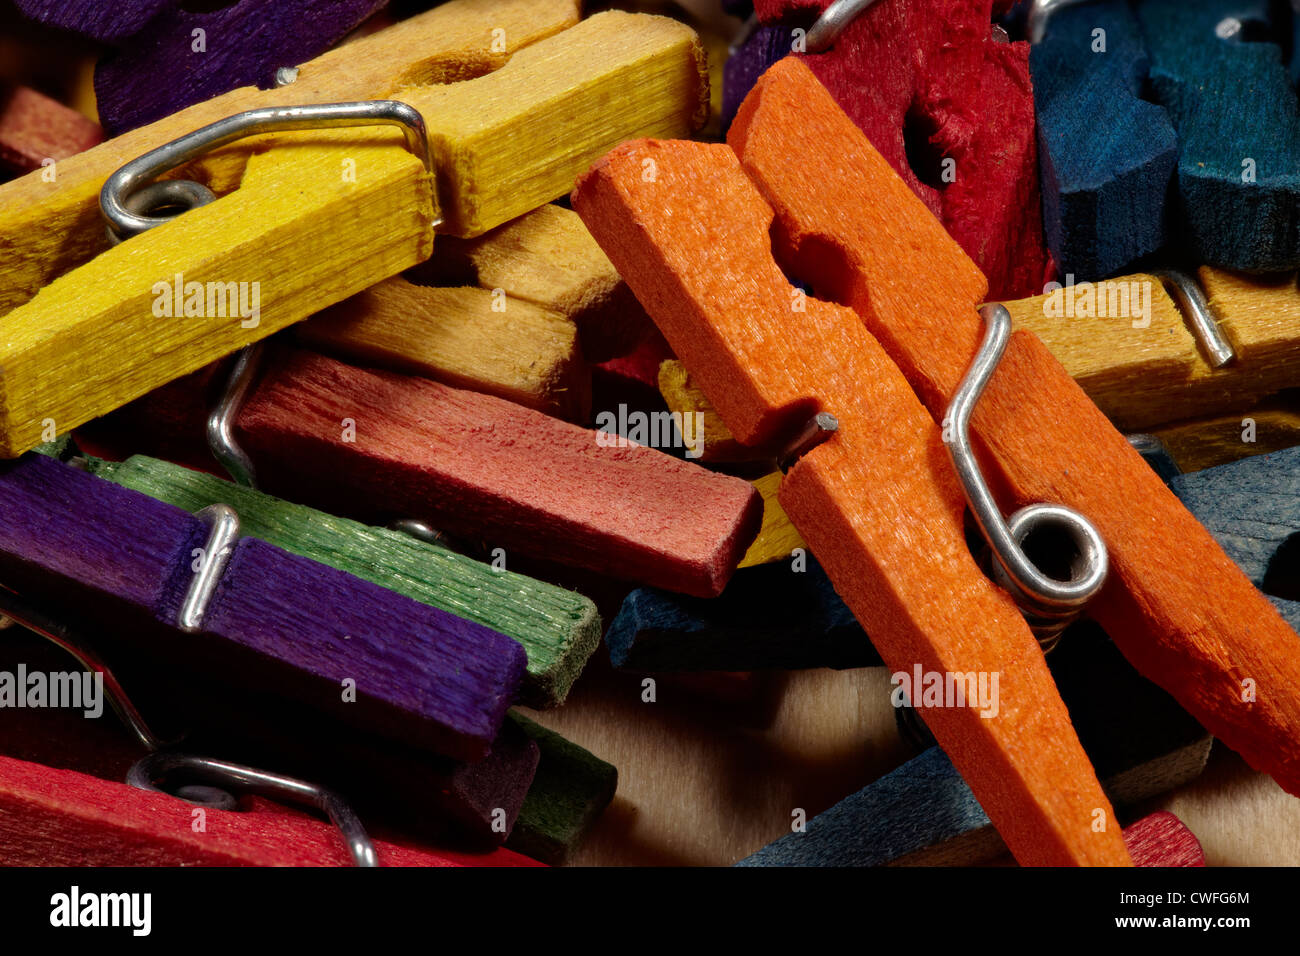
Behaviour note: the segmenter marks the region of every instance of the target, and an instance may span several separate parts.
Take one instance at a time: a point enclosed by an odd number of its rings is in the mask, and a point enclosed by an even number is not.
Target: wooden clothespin
[[[855,6],[850,20],[831,8],[831,0],[761,0],[754,5],[761,24],[783,27],[784,35],[756,31],[736,54],[741,57],[783,56],[795,49],[872,143],[989,278],[992,298],[1013,298],[1038,292],[1053,271],[1046,249],[1039,189],[1034,102],[1029,77],[1028,44],[1008,42],[1005,32],[991,26],[992,0],[963,0],[957,4],[932,0],[888,0]],[[772,60],[738,68],[733,78],[751,84]],[[744,86],[726,95],[737,104],[750,87]]]
[[[1300,659],[1291,652],[1298,637],[1032,334],[1014,334],[972,420],[973,431],[1012,502],[1051,501],[1085,514],[1109,549],[1111,580],[1088,609],[1139,671],[1168,691],[1218,737],[1290,792],[1300,792]],[[959,253],[944,263],[882,238],[889,235],[878,203],[865,200],[878,185],[872,177],[873,155],[847,125],[829,119],[818,147],[855,160],[836,164],[837,179],[801,184],[782,174],[781,149],[790,156],[794,143],[780,144],[779,123],[755,121],[755,114],[789,110],[794,89],[815,97],[816,86],[791,70],[772,75],[771,96],[755,96],[753,111],[731,136],[744,163],[776,208],[790,250],[833,246],[846,263],[829,281],[881,338],[937,421],[943,418],[979,334],[979,321],[968,305],[983,296],[979,274]],[[1240,697],[1246,679],[1270,689],[1248,704]],[[916,275],[917,283],[898,282],[899,275]],[[898,210],[902,222],[921,215]]]
[[[327,51],[386,4],[388,0],[344,0],[323,5],[312,0],[257,0],[205,11],[192,11],[174,1],[166,11],[150,19],[141,31],[119,41],[117,49],[100,60],[95,73],[95,90],[101,121],[111,136],[163,119],[183,108],[240,87],[272,88],[289,71]]]
[[[318,821],[310,815],[259,798],[246,810],[203,809],[203,829],[196,828],[196,808],[175,797],[80,773],[0,756],[0,861],[9,866],[335,866],[354,863],[343,835],[331,824]],[[378,839],[370,845],[380,866],[524,866],[541,865],[504,847],[481,855],[449,850],[424,850]]]
[[[76,608],[79,616],[99,615],[118,624],[105,642],[170,663],[180,675],[187,667],[215,679],[279,695],[348,725],[464,761],[486,756],[518,687],[527,659],[518,642],[479,625],[252,538],[239,538],[235,512],[210,510],[199,517],[37,454],[5,465],[0,476],[0,568],[5,586],[38,603]]]
[[[1263,590],[1292,625],[1300,628],[1300,448],[1292,448],[1176,477],[1172,483],[1173,490],[1214,536],[1251,581]]]
[[[0,239],[9,251],[0,300],[9,334],[0,357],[7,371],[0,454],[11,457],[42,441],[42,431],[65,431],[428,257],[434,223],[451,234],[476,235],[556,197],[592,157],[630,134],[682,135],[699,123],[705,94],[694,34],[671,20],[609,12],[578,23],[571,0],[456,0],[303,65],[294,84],[273,90],[237,89],[59,163],[55,184],[30,175],[1,189]],[[397,96],[429,120],[432,175],[386,131],[281,132],[204,154],[185,168],[220,197],[108,250],[98,210],[99,189],[119,166],[212,122],[254,108],[297,106]],[[162,322],[154,310],[208,311],[189,291],[233,283],[242,297],[237,316],[204,321],[178,315]],[[319,237],[348,235],[347,246],[330,246]],[[609,110],[611,96],[626,97],[625,109]],[[501,50],[493,50],[493,30],[504,30]],[[408,143],[419,150],[421,137],[407,127]]]
[[[1141,432],[1174,422],[1248,409],[1266,397],[1300,383],[1300,290],[1294,273],[1252,277],[1203,266],[1193,275],[1185,273],[1175,282],[1169,276],[1140,273],[1097,282],[1082,282],[1027,299],[1005,303],[1016,327],[1034,332],[1118,429]]]
[[[358,368],[312,352],[276,347],[269,350],[260,379],[248,368],[246,384],[227,389],[220,411],[242,456],[252,459],[260,488],[336,514],[378,524],[414,517],[459,540],[484,543],[494,567],[508,567],[519,556],[588,569],[605,575],[705,597],[720,594],[761,523],[761,497],[749,483],[601,432],[592,431],[492,396],[453,388],[427,379]],[[193,439],[203,433],[203,384],[181,381],[118,416],[147,441],[164,439],[169,428]]]
[[[806,832],[784,836],[742,861],[740,865],[976,865],[998,856],[1005,849],[976,798],[943,751],[933,746],[932,738],[919,744],[927,748],[891,772],[808,821]],[[1080,625],[1048,659],[1072,721],[1109,798],[1120,808],[1137,807],[1198,777],[1204,770],[1213,742],[1209,735],[1169,696],[1136,673],[1096,626]],[[1128,828],[1124,832],[1131,853],[1133,849]],[[1134,852],[1134,865],[1143,865]]]
[[[420,286],[399,275],[383,281],[299,325],[295,333],[304,344],[349,360],[431,378],[457,387],[494,395],[569,421],[587,423],[591,410],[591,371],[582,358],[575,326],[563,315],[490,289],[466,287],[444,288]]]
[[[555,204],[547,204],[474,238],[438,237],[435,255],[409,273],[415,281],[439,286],[472,285],[485,290],[499,290],[511,300],[520,300],[565,317],[577,327],[583,359],[593,364],[630,353],[654,326],[575,212]]]
[[[1141,97],[1150,66],[1140,27],[1127,0],[1107,0],[1075,7],[1058,6],[1031,50],[1030,63],[1039,134],[1044,226],[1048,244],[1060,272],[1086,281],[1115,275],[1140,258],[1163,248],[1169,228],[1166,199],[1177,162],[1178,138],[1165,110]]]
[[[614,667],[639,672],[751,671],[772,668],[789,670],[816,667],[846,668],[878,665],[881,660],[850,611],[838,596],[822,567],[809,555],[797,570],[785,561],[737,572],[719,598],[701,599],[650,588],[636,588],[625,598],[605,637]]]
[[[540,709],[560,704],[600,640],[601,620],[593,603],[582,595],[508,570],[493,570],[489,565],[403,532],[365,525],[276,498],[207,474],[144,456],[134,456],[122,463],[84,458],[89,472],[193,513],[216,503],[226,503],[239,514],[243,534],[356,576],[516,639],[527,652],[527,670],[520,688],[520,702]]]
[[[18,86],[7,90],[0,90],[0,166],[13,172],[26,173],[48,167],[60,160],[89,148],[103,140],[103,132],[98,124],[55,100],[27,87]]]
[[[727,146],[639,141],[617,148],[578,182],[573,205],[739,439],[755,444],[799,436],[800,456],[785,478],[780,500],[887,663],[896,670],[999,673],[1004,691],[998,716],[985,719],[968,707],[935,709],[931,725],[1019,860],[1028,863],[1129,863],[1118,829],[1093,829],[1093,820],[1114,817],[1074,733],[1033,636],[1008,597],[980,573],[963,540],[961,491],[944,458],[940,433],[902,375],[853,310],[805,296],[790,285],[771,257],[773,213]],[[847,153],[856,167],[872,164],[873,181],[858,194],[870,198],[881,247],[905,242],[926,264],[913,269],[971,310],[985,290],[977,269],[964,278],[939,251],[956,247],[799,60],[789,59],[770,69],[747,101],[729,135],[747,159],[758,129],[795,121],[801,143],[781,147],[819,187],[834,181]],[[802,262],[816,269],[816,282],[834,278],[831,246]],[[810,435],[814,412],[832,413],[839,428]],[[777,94],[783,101],[771,116],[755,117],[756,108],[770,109]],[[913,289],[896,274],[883,289]],[[837,219],[817,208],[825,229]],[[866,198],[841,205],[842,217]]]
[[[1151,58],[1150,87],[1156,101],[1166,108],[1178,136],[1179,152],[1176,178],[1180,229],[1194,260],[1220,267],[1252,271],[1289,270],[1300,266],[1300,122],[1296,94],[1284,64],[1282,50],[1291,40],[1282,34],[1287,20],[1276,18],[1267,0],[1228,4],[1213,0],[1149,0],[1134,7]]]

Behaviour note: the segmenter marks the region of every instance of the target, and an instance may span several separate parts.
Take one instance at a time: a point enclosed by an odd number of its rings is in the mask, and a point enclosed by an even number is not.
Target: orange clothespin
[[[1300,663],[1294,633],[1030,332],[1012,334],[999,363],[981,343],[985,279],[800,62],[786,59],[769,70],[744,102],[724,147],[648,140],[622,145],[579,181],[573,204],[733,432],[746,444],[770,444],[792,435],[815,413],[832,413],[839,425],[792,466],[780,490],[782,504],[893,671],[1000,673],[1001,711],[985,719],[969,707],[937,707],[924,717],[1022,863],[1126,863],[1128,856],[1026,625],[1014,615],[1012,601],[980,573],[963,540],[963,491],[942,444],[960,451],[964,420],[949,409],[956,396],[965,415],[979,398],[969,425],[980,462],[954,454],[964,480],[982,464],[1006,510],[1043,501],[1084,515],[1109,552],[1110,578],[1087,608],[1139,670],[1169,691],[1214,733],[1292,792],[1300,792]],[[822,297],[808,297],[781,274],[774,254]],[[982,398],[975,372],[992,373]],[[1037,542],[1011,542],[1022,558]],[[992,331],[1005,311],[985,310]]]

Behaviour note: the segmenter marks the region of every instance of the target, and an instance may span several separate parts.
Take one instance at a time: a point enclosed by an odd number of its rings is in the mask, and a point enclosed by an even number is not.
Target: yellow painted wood
[[[215,117],[265,103],[261,91],[236,91],[207,103],[70,159],[53,191],[32,184],[30,176],[0,189],[0,245],[10,250],[0,274],[8,303],[21,304],[0,320],[0,456],[15,457],[55,431],[63,432],[427,258],[437,213],[423,171],[393,130],[375,128],[275,134],[219,151],[198,171],[221,196],[217,202],[131,240],[62,275],[27,302],[26,292],[98,250],[103,225],[85,211],[103,177],[125,159],[176,135]],[[431,12],[412,33],[407,22],[322,57],[291,86],[274,92],[277,102],[311,102],[395,94],[427,116],[437,167],[434,186],[450,229],[469,235],[497,225],[567,191],[578,172],[624,137],[686,135],[701,118],[700,51],[689,28],[668,19],[609,12],[518,51],[498,70],[461,82],[430,86],[429,81],[483,72],[495,64],[483,50],[497,28],[520,43],[563,28],[567,9],[550,3],[524,5],[506,0],[457,0]],[[179,273],[186,282],[259,282],[261,316],[255,328],[238,321],[164,318],[153,315],[155,283]],[[381,83],[375,60],[390,49],[381,43],[394,29],[404,38]],[[59,237],[78,236],[62,249]]]
[[[1269,401],[1246,411],[1214,416],[1204,419],[1177,423],[1155,429],[1151,432],[1163,441],[1180,469],[1186,473],[1254,456],[1300,445],[1300,403],[1291,395]]]
[[[631,352],[644,338],[650,328],[650,320],[575,212],[549,203],[471,240],[439,235],[433,257],[419,269],[421,279],[441,284],[472,284],[487,289],[500,289],[510,296],[521,299],[566,316],[577,325],[584,357],[592,364]]]
[[[762,523],[757,536],[739,564],[739,568],[774,562],[788,558],[795,548],[806,548],[806,544],[778,501],[778,492],[782,476],[779,472],[773,472],[751,482],[760,493],[764,503]]]
[[[1148,430],[1170,422],[1247,409],[1264,397],[1300,383],[1300,294],[1294,274],[1272,277],[1244,276],[1204,266],[1198,274],[1204,290],[1238,356],[1232,364],[1217,370],[1210,368],[1172,299],[1157,278],[1143,274],[1120,277],[1113,282],[1146,284],[1151,302],[1150,325],[1135,328],[1147,318],[1131,315],[1049,315],[1050,296],[1044,295],[1005,303],[1017,328],[1033,329],[1088,394],[1122,431]]]
[[[383,281],[300,324],[295,332],[304,343],[324,351],[402,372],[433,378],[458,387],[493,394],[567,420],[585,423],[591,410],[591,372],[579,353],[576,328],[566,317],[532,303],[472,287],[447,288],[420,286],[398,276]]]
[[[739,442],[723,421],[683,364],[674,358],[661,363],[658,375],[658,388],[669,409],[674,412],[703,414],[703,450],[699,460],[709,463],[750,462],[772,457],[765,452]]]
[[[219,119],[254,108],[386,98],[411,85],[447,83],[488,73],[503,66],[515,51],[575,25],[579,20],[579,0],[454,0],[368,37],[332,50],[302,65],[295,84],[267,91],[245,86],[185,109],[155,123],[128,132],[57,164],[52,182],[36,172],[0,186],[0,245],[7,253],[0,262],[0,314],[24,302],[55,277],[84,262],[107,247],[97,197],[104,182],[118,167],[154,148]],[[187,172],[222,194],[239,184],[249,155],[273,142],[277,137],[259,137],[226,147],[187,167]],[[505,50],[494,51],[492,29],[503,30]],[[290,134],[299,149],[316,134],[299,132]]]

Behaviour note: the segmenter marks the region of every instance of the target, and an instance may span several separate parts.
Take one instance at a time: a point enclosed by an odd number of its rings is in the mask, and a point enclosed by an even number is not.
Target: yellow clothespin
[[[564,193],[590,161],[629,136],[685,136],[703,121],[708,96],[700,48],[692,30],[665,18],[610,12],[579,22],[576,0],[456,0],[304,64],[288,84],[272,90],[236,89],[0,188],[0,244],[7,252],[0,274],[0,370],[0,457],[12,456],[428,258],[435,226],[455,236],[474,236]],[[100,190],[121,166],[203,127],[245,111],[376,100],[400,100],[424,118],[432,175],[391,128],[277,132],[226,144],[183,165],[175,175],[202,184],[219,198],[111,248],[100,217]],[[417,152],[420,136],[404,129]]]

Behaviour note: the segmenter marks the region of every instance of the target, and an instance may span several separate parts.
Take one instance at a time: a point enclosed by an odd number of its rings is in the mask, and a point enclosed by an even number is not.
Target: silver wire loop
[[[67,652],[87,671],[102,674],[104,689],[108,696],[110,706],[141,745],[152,753],[176,742],[163,739],[154,733],[132,702],[122,686],[110,669],[97,655],[81,645],[72,630],[17,594],[0,587],[0,610],[7,618],[44,638]]]
[[[239,517],[229,505],[217,503],[201,509],[195,516],[211,524],[211,529],[199,560],[199,567],[190,582],[178,618],[178,626],[183,632],[192,633],[200,630],[209,604],[219,584],[240,534]]]
[[[163,174],[197,158],[207,152],[249,136],[282,131],[357,126],[396,125],[402,128],[407,148],[431,171],[432,161],[423,117],[413,107],[395,100],[368,101],[255,109],[236,114],[195,130],[150,151],[123,165],[108,178],[100,193],[101,210],[114,234],[125,239],[170,221],[173,216],[149,216],[131,210],[129,203],[130,197]]]
[[[1233,361],[1236,356],[1233,347],[1222,331],[1212,308],[1199,283],[1188,273],[1175,269],[1161,269],[1153,273],[1162,281],[1181,311],[1208,362],[1212,368],[1218,369]]]
[[[996,560],[995,577],[1014,596],[1039,638],[1052,641],[1104,584],[1108,570],[1107,548],[1092,523],[1069,507],[1052,504],[1031,504],[1015,512],[1005,521],[984,479],[969,439],[969,420],[979,398],[1000,361],[1011,333],[1011,316],[1001,304],[987,304],[979,310],[986,324],[983,342],[950,403],[942,425],[944,440],[974,517]],[[1066,580],[1058,580],[1043,573],[1024,551],[1026,542],[1057,536],[1067,539],[1060,543],[1074,552]]]
[[[325,812],[344,838],[355,866],[376,868],[379,864],[376,850],[359,818],[341,797],[329,789],[301,780],[217,759],[173,752],[155,752],[136,762],[128,771],[127,783],[141,790],[168,793],[156,783],[171,773],[179,771],[227,790],[251,793],[314,807]]]
[[[206,434],[209,450],[237,484],[256,489],[256,473],[251,459],[235,438],[233,430],[236,419],[252,387],[262,355],[261,342],[240,349],[228,377],[222,395],[208,417],[206,424]]]
[[[820,53],[830,48],[839,36],[861,13],[874,4],[877,0],[836,0],[825,8],[813,25],[808,29],[805,39],[805,49],[811,53]]]
[[[124,199],[124,204],[132,213],[141,215],[149,213],[160,222],[167,221],[183,213],[215,201],[216,195],[205,186],[192,180],[164,180],[145,185]],[[110,245],[115,246],[124,241],[124,237],[115,232],[111,224],[104,228]]]

